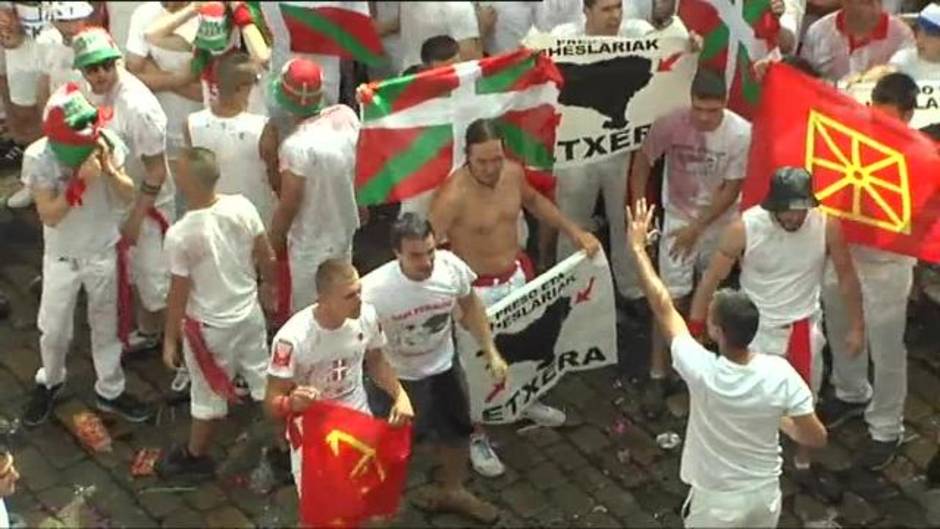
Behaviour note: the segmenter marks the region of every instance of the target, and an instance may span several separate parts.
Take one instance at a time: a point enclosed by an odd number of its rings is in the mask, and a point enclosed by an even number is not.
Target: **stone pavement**
[[[118,419],[106,422],[114,441],[112,453],[91,456],[63,426],[74,411],[93,407],[93,374],[83,313],[77,320],[75,343],[68,362],[68,390],[53,419],[40,427],[12,435],[18,468],[23,476],[17,493],[7,502],[10,510],[24,517],[29,526],[140,527],[289,527],[296,522],[296,496],[292,484],[283,484],[263,493],[253,489],[251,476],[272,433],[257,411],[242,407],[222,426],[215,455],[222,466],[217,480],[196,484],[164,483],[154,478],[132,478],[129,471],[132,455],[141,448],[167,447],[171,441],[185,439],[188,429],[188,405],[168,402],[171,375],[155,353],[126,361],[129,389],[161,403],[159,418],[152,423],[132,426]],[[624,367],[566,376],[547,400],[567,410],[570,424],[556,430],[509,427],[492,429],[498,449],[509,470],[497,479],[473,478],[469,486],[504,509],[501,527],[680,527],[679,510],[687,490],[678,478],[679,449],[661,450],[654,437],[669,430],[683,434],[688,399],[679,394],[668,399],[670,413],[660,420],[647,421],[638,410],[640,386],[629,374],[642,372],[643,338],[637,331],[643,324],[626,322],[621,331]],[[785,476],[782,527],[872,526],[877,527],[926,527],[923,468],[936,449],[940,427],[940,331],[925,322],[936,321],[940,310],[918,311],[910,329],[910,392],[906,409],[909,435],[901,456],[874,481],[874,477],[848,470],[866,432],[860,421],[849,423],[831,435],[829,447],[819,454],[819,462],[845,479],[848,491],[841,505],[827,506],[801,492]],[[26,287],[40,269],[39,232],[33,212],[13,214],[0,207],[0,287],[12,297],[13,315],[0,324],[0,416],[18,417],[39,362],[35,321],[37,301]],[[404,501],[398,517],[388,525],[396,527],[458,527],[472,525],[456,515],[425,515]],[[362,235],[363,268],[373,267],[389,256],[374,249],[383,247],[387,227],[380,223],[369,226]],[[413,461],[408,490],[428,484],[431,463],[421,452]],[[940,497],[934,497],[933,504],[940,507]]]

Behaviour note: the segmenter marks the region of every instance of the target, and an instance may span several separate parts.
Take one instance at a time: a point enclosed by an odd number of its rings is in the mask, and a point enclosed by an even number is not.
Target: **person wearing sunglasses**
[[[159,345],[169,283],[168,265],[163,254],[163,235],[175,219],[175,185],[167,177],[167,161],[165,153],[167,118],[154,93],[123,67],[122,55],[110,34],[102,28],[92,27],[79,32],[73,40],[74,67],[81,71],[85,83],[84,90],[92,104],[113,108],[113,118],[109,126],[127,145],[130,152],[127,168],[137,190],[135,201],[127,213],[122,229],[123,238],[133,248],[131,265],[140,305],[137,317],[138,328],[125,345],[126,352],[132,354],[154,349]]]

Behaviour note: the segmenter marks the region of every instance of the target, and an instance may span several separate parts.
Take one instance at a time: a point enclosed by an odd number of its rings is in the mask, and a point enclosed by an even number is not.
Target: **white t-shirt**
[[[321,393],[322,398],[371,415],[363,382],[363,364],[366,351],[385,347],[386,340],[374,308],[363,302],[358,319],[347,319],[341,327],[331,330],[320,327],[314,316],[315,305],[308,306],[290,318],[274,337],[268,374],[275,377],[292,380],[295,384],[311,386]]]
[[[150,57],[159,68],[166,72],[176,72],[189,70],[193,52],[169,50],[151,45],[145,38],[145,32],[153,21],[170,14],[159,1],[142,2],[133,12],[127,33],[126,48],[127,53],[145,58]],[[173,147],[181,147],[183,143],[182,133],[186,118],[189,114],[204,108],[201,102],[189,99],[169,90],[156,92],[154,93],[167,117],[167,143]],[[198,20],[194,16],[186,25],[198,25]],[[109,2],[109,4],[123,4],[123,2]]]
[[[264,233],[264,227],[256,210],[248,200],[239,195],[219,195],[217,201],[209,207],[189,211],[167,231],[164,248],[172,275],[190,278],[192,283],[186,310],[187,315],[210,326],[217,327],[232,327],[251,315],[258,302],[256,273],[253,255],[256,238]]]
[[[399,29],[399,32],[387,35],[382,38],[385,59],[387,63],[381,66],[370,69],[376,74],[372,79],[381,79],[395,77],[403,69],[402,65],[401,48],[401,33]],[[376,14],[375,18],[377,22],[399,19],[400,7],[400,2],[396,1],[383,1],[375,3]]]
[[[119,238],[117,211],[121,208],[118,197],[108,188],[103,176],[92,180],[82,196],[82,205],[71,207],[62,219],[54,227],[43,225],[45,255],[55,258],[81,258],[99,254],[115,244]],[[50,190],[59,194],[64,193],[74,170],[59,163],[44,137],[30,144],[24,153],[21,176],[22,181],[31,191]],[[123,166],[128,151],[123,143],[115,134],[111,133],[109,139],[113,146],[113,159],[116,167]]]
[[[299,211],[290,228],[288,239],[293,252],[312,252],[328,248],[346,248],[351,244],[353,236],[359,225],[358,211],[355,199],[354,183],[356,152],[360,123],[355,113],[346,105],[335,105],[325,109],[317,116],[303,122],[282,144],[279,151],[279,167],[282,172],[286,170],[306,180],[304,195]]]
[[[888,63],[889,59],[898,51],[904,48],[914,46],[914,36],[909,26],[899,18],[883,13],[870,40],[863,42],[855,42],[844,33],[843,11],[839,10],[816,21],[808,29],[803,40],[800,55],[808,60],[825,79],[838,81],[847,76],[864,72],[875,66]]]
[[[268,179],[266,166],[260,154],[260,140],[269,118],[245,112],[231,117],[220,117],[205,109],[190,115],[187,121],[190,138],[193,146],[206,148],[215,152],[220,172],[220,178],[216,185],[216,192],[230,194],[240,194],[247,198],[257,209],[265,226],[269,226],[273,212],[275,201],[275,196]]]
[[[498,2],[486,1],[480,2],[480,6],[492,7],[496,13],[496,19],[494,27],[484,42],[484,50],[492,56],[517,49],[522,41],[536,22],[540,3],[516,1]],[[552,27],[547,28],[538,28],[542,31],[549,31]]]
[[[122,51],[128,51],[123,44],[127,42],[132,22],[133,15],[141,5],[153,3],[159,4],[159,2],[119,1],[108,1],[106,4],[108,15],[108,30],[117,44],[121,47]],[[156,19],[150,19],[151,22]]]
[[[118,134],[128,147],[130,155],[127,166],[127,172],[138,187],[146,175],[140,156],[155,156],[165,152],[167,125],[167,117],[154,94],[135,76],[119,66],[117,82],[108,94],[95,94],[86,82],[84,92],[90,102],[97,106],[107,106],[113,108],[113,117],[107,126]],[[156,204],[162,205],[174,202],[175,187],[172,179],[167,177],[156,200]]]
[[[924,60],[920,58],[916,47],[911,47],[899,51],[891,57],[889,64],[896,67],[898,71],[906,74],[917,80],[940,80],[940,62],[932,62]]]
[[[619,37],[630,38],[641,38],[656,30],[648,21],[637,18],[627,18],[625,16],[621,24],[618,34]],[[550,34],[561,37],[578,37],[586,35],[585,22],[583,19],[581,21],[559,25],[552,30]]]
[[[440,35],[448,35],[459,42],[468,39],[479,37],[479,30],[474,5],[470,2],[401,2],[400,7],[400,22],[402,70],[422,62],[420,53],[423,43],[429,38]]]
[[[83,83],[83,78],[80,71],[73,68],[74,52],[70,44],[65,44],[63,36],[51,23],[47,28],[43,29],[37,38],[38,54],[41,72],[49,76],[49,94],[53,93],[59,88],[70,82]]]
[[[444,372],[451,368],[455,352],[452,331],[453,313],[459,299],[470,294],[476,275],[465,262],[449,251],[442,250],[435,252],[433,271],[429,278],[420,282],[411,280],[404,276],[397,260],[390,261],[362,278],[362,299],[374,306],[389,340],[389,346],[386,350],[388,359],[395,368],[400,378],[407,380],[417,380]]]
[[[652,163],[662,156],[666,157],[663,197],[665,211],[684,220],[691,220],[711,204],[715,192],[724,180],[739,180],[745,177],[747,159],[751,133],[751,124],[732,111],[725,109],[721,123],[715,131],[702,132],[692,125],[690,108],[686,107],[674,111],[655,120],[641,147],[642,151]],[[725,222],[736,214],[736,207],[732,206],[715,224]]]
[[[785,358],[771,355],[757,354],[745,365],[735,363],[704,348],[689,335],[675,337],[671,345],[673,366],[687,384],[690,395],[690,408],[680,470],[681,480],[694,487],[714,491],[744,491],[776,482],[781,472],[782,459],[778,432],[781,418],[807,415],[814,412],[813,398],[810,389]]]
[[[9,528],[10,526],[9,516],[5,505],[5,501],[0,497],[0,528]]]

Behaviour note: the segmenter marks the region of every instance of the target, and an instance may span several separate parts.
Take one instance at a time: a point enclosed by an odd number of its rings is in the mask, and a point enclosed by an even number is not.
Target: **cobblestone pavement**
[[[69,381],[66,395],[49,423],[14,436],[16,459],[22,478],[18,491],[7,504],[31,526],[56,527],[56,518],[74,526],[78,518],[85,527],[269,527],[294,525],[297,499],[292,485],[285,483],[264,494],[252,490],[250,476],[273,432],[256,412],[242,406],[221,428],[216,456],[221,474],[215,481],[194,484],[164,483],[154,478],[132,478],[128,468],[137,449],[168,446],[171,441],[185,439],[188,429],[188,405],[168,402],[170,376],[155,353],[127,360],[128,389],[162,404],[158,422],[132,426],[118,419],[106,421],[114,442],[112,453],[90,456],[63,425],[75,411],[93,407],[93,376],[83,312],[78,317],[75,345],[68,361]],[[621,332],[622,367],[566,376],[547,400],[567,410],[570,424],[556,430],[532,429],[517,433],[518,426],[493,429],[498,449],[509,469],[499,479],[472,478],[471,488],[503,508],[502,526],[651,527],[681,527],[679,512],[687,488],[678,480],[679,450],[663,451],[655,443],[656,435],[670,430],[683,434],[688,398],[675,394],[668,399],[669,413],[662,419],[648,422],[639,411],[640,386],[629,375],[644,372],[642,324],[625,320]],[[828,506],[802,492],[784,476],[783,527],[827,527],[827,521],[847,526],[919,527],[928,525],[925,503],[940,509],[940,496],[926,499],[922,473],[935,448],[940,424],[940,331],[925,328],[924,321],[938,321],[938,312],[919,312],[910,329],[910,392],[905,410],[909,437],[896,461],[877,477],[850,470],[850,462],[867,433],[861,421],[850,422],[830,435],[830,445],[818,455],[818,461],[846,481],[847,490],[843,503]],[[0,325],[0,415],[17,418],[26,399],[39,359],[35,321],[37,302],[26,286],[40,269],[39,232],[33,212],[13,215],[0,207],[0,285],[13,300],[13,315]],[[469,525],[465,519],[451,515],[425,515],[405,501],[392,527],[456,527]],[[407,489],[412,490],[429,482],[430,461],[420,450],[414,459]],[[374,224],[363,233],[363,241],[385,241],[385,228]],[[368,250],[366,269],[389,256]],[[75,487],[95,487],[78,497]],[[84,505],[75,499],[88,496]]]

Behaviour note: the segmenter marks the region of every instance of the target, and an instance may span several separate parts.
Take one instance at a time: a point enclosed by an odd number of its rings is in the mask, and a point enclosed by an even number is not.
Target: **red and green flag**
[[[699,63],[724,75],[728,87],[729,107],[747,119],[752,117],[760,96],[760,86],[753,73],[752,63],[765,57],[769,51],[776,47],[776,41],[780,28],[777,18],[771,13],[770,0],[680,0],[678,14],[688,29],[702,36],[704,45],[699,57]]]
[[[563,77],[550,58],[531,50],[521,49],[510,53],[475,61],[466,62],[366,85],[360,88],[362,127],[357,148],[356,186],[358,201],[363,205],[397,202],[433,189],[465,162],[464,137],[468,125],[479,118],[494,119],[500,127],[507,156],[519,162],[525,168],[529,181],[542,192],[549,193],[554,187],[553,175],[555,135],[561,116],[556,105]]]
[[[877,109],[863,105],[850,96],[785,64],[775,64],[770,67],[763,84],[763,98],[754,117],[747,175],[742,190],[742,209],[758,204],[768,192],[772,171],[783,166],[804,167],[813,174],[813,189],[822,209],[829,215],[841,219],[846,241],[940,263],[940,163],[937,147],[927,136]]]
[[[384,62],[384,49],[369,12],[368,1],[286,1],[282,2],[247,2],[255,14],[264,11],[267,18],[266,24],[277,45],[282,34],[286,35],[290,52],[330,55],[356,60],[372,66]]]

